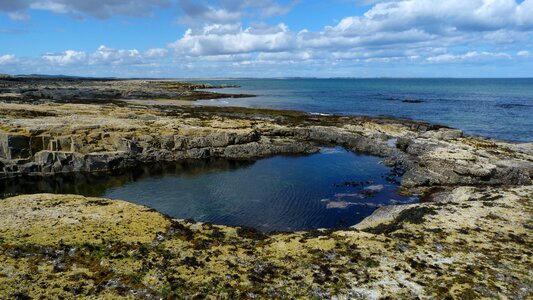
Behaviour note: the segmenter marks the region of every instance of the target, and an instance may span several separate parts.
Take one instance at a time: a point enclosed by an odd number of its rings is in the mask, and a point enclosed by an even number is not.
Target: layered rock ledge
[[[418,122],[385,118],[326,116],[309,115],[301,112],[249,109],[182,106],[154,106],[103,104],[71,104],[45,103],[37,105],[18,103],[1,103],[0,122],[0,178],[24,175],[41,175],[70,172],[101,171],[132,167],[144,162],[169,161],[215,157],[238,159],[256,158],[285,153],[315,153],[320,145],[339,145],[351,150],[383,157],[386,164],[403,172],[402,186],[410,190],[463,185],[530,185],[533,174],[533,144],[514,144],[464,136],[459,130]]]
[[[249,229],[195,223],[171,219],[147,208],[120,201],[68,195],[24,195],[0,201],[0,298],[110,298],[290,298],[391,299],[498,298],[527,299],[532,297],[532,240],[531,227],[533,191],[533,144],[519,144],[465,136],[458,130],[421,122],[384,118],[309,115],[302,112],[231,108],[134,104],[119,101],[88,100],[74,102],[21,99],[6,95],[0,104],[0,178],[23,176],[43,176],[61,173],[103,171],[134,167],[142,163],[218,157],[236,159],[259,158],[279,154],[316,152],[319,146],[334,145],[382,157],[384,162],[402,175],[402,192],[420,194],[427,203],[381,208],[354,228],[291,233],[262,234]]]

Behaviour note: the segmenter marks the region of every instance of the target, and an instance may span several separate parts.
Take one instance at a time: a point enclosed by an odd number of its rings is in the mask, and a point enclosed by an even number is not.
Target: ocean
[[[228,88],[215,91],[230,93],[247,93],[257,95],[253,98],[206,100],[199,104],[299,110],[314,113],[352,115],[389,116],[429,122],[462,129],[466,134],[517,142],[533,142],[533,79],[305,79],[295,78],[293,79],[237,79],[215,80],[196,80],[204,83],[238,85],[240,88]]]

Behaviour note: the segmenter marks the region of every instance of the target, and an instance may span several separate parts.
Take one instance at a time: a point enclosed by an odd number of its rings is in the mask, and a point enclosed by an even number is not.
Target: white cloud
[[[257,60],[262,61],[294,61],[301,60],[299,61],[309,60],[317,57],[317,54],[314,53],[310,51],[302,51],[300,52],[285,52],[265,53],[261,53],[257,56]]]
[[[511,55],[506,53],[502,53],[482,52],[472,51],[462,54],[444,54],[427,58],[426,60],[429,62],[436,63],[464,62],[477,62],[489,60],[500,59],[508,59],[506,60],[512,59]]]
[[[267,29],[263,28],[258,30],[251,27],[244,29],[240,26],[226,25],[211,25],[205,26],[201,32],[196,33],[192,30],[188,30],[183,37],[170,45],[180,55],[198,56],[234,54],[256,52],[278,52],[288,50],[295,47],[295,40],[288,27],[283,24],[278,25]]]
[[[17,62],[17,58],[13,55],[11,54],[8,54],[0,56],[0,65],[4,65],[13,64]]]
[[[467,1],[459,0],[436,1],[432,0],[407,0],[391,2],[378,3],[361,17],[349,17],[344,19],[333,29],[346,34],[354,33],[361,34],[367,34],[378,31],[402,31],[417,28],[432,34],[452,34],[459,31],[491,31],[503,28],[524,29],[533,25],[532,14],[533,1],[527,0],[520,4],[513,0],[471,0]]]
[[[42,59],[49,62],[53,64],[63,65],[67,65],[77,63],[83,62],[87,57],[87,54],[84,52],[80,52],[72,50],[67,50],[62,53],[54,54],[46,54],[42,56]]]
[[[336,43],[356,45],[358,44],[373,43],[389,44],[396,43],[417,43],[430,41],[451,46],[458,44],[471,42],[475,40],[480,43],[505,42],[504,38],[508,38],[511,31],[525,31],[533,29],[533,18],[524,18],[523,15],[533,16],[533,0],[527,0],[518,5],[514,0],[471,0],[467,1],[453,0],[444,1],[422,0],[406,0],[393,2],[379,3],[372,8],[363,15],[344,18],[335,26],[326,27],[320,39],[335,39]]]
[[[144,52],[144,57],[147,58],[162,58],[167,56],[168,52],[168,50],[163,48],[151,48],[153,49],[148,49],[148,50]]]
[[[142,58],[141,54],[138,50],[134,49],[118,49],[110,48],[102,44],[97,50],[89,56],[89,64],[123,64],[140,63]]]
[[[16,11],[8,13],[8,17],[13,20],[16,21],[26,21],[30,19],[30,17],[27,13],[20,11]]]
[[[528,58],[530,56],[530,52],[526,50],[522,50],[518,52],[517,51],[517,56],[525,58]]]
[[[180,19],[180,22],[198,27],[202,27],[207,24],[226,24],[239,22],[244,16],[252,17],[255,19],[283,15],[289,12],[296,4],[296,0],[291,1],[287,4],[280,4],[273,0],[222,0],[214,1],[178,0],[179,5],[183,14]]]
[[[40,10],[44,10],[52,12],[61,14],[66,13],[70,11],[69,7],[65,4],[60,2],[50,1],[37,1],[30,4],[30,8],[33,9]]]
[[[14,13],[25,14],[25,11],[29,9],[49,11],[58,14],[70,14],[82,16],[89,16],[97,18],[104,19],[119,15],[138,17],[144,17],[151,16],[155,10],[168,7],[175,1],[171,0],[89,0],[2,0],[0,3],[0,11],[4,11],[12,14]]]
[[[289,53],[296,59],[298,53],[311,52],[319,50],[332,52],[332,57],[339,59],[378,59],[382,61],[405,58],[411,60],[420,57],[431,57],[431,61],[473,60],[472,56],[488,58],[500,59],[503,55],[488,55],[488,53],[504,53],[494,49],[529,38],[533,29],[533,18],[524,18],[525,15],[533,16],[533,0],[526,0],[520,4],[512,0],[474,0],[466,1],[454,0],[444,1],[422,0],[405,0],[401,1],[380,1],[362,16],[346,17],[333,26],[326,26],[322,31],[314,32],[303,30],[297,33],[293,32],[283,24],[271,27],[255,25],[244,29],[237,24],[209,24],[199,28],[193,27],[188,30],[183,37],[170,45],[178,55],[199,56],[211,56],[242,53],[259,53],[257,60],[266,57],[263,53],[269,53],[272,58],[276,52]],[[447,53],[447,49],[465,46],[472,48],[471,56],[467,55],[461,58],[457,55]],[[436,45],[445,50],[438,54],[427,52]],[[280,54],[288,59],[290,55]],[[474,51],[481,46],[483,50]]]
[[[149,49],[142,53],[136,49],[116,49],[101,45],[97,50],[91,53],[87,53],[83,51],[68,50],[60,53],[48,53],[41,56],[42,60],[53,65],[63,66],[72,65],[136,65],[149,64],[150,61],[163,59],[168,55],[168,50],[163,48],[155,48]]]
[[[78,16],[89,16],[102,19],[106,19],[117,15],[139,17],[148,17],[153,15],[156,10],[160,9],[181,10],[181,21],[188,24],[221,23],[227,23],[239,21],[243,16],[268,17],[286,14],[296,4],[296,0],[285,4],[280,4],[273,0],[218,0],[208,1],[186,0],[1,0],[0,5],[0,10],[12,14],[26,15],[25,11],[29,9],[49,11],[58,14],[70,14]]]
[[[245,53],[241,54],[233,54],[217,55],[203,56],[202,59],[203,61],[212,62],[240,62],[252,59],[253,58],[252,54],[248,53]]]

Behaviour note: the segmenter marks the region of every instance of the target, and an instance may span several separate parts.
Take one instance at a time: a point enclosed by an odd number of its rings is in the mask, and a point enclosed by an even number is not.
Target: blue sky
[[[329,1],[307,0],[91,0],[0,0],[0,73],[17,74],[42,73],[93,76],[140,77],[275,77],[284,76],[343,77],[533,77],[533,0],[518,1],[514,0],[337,0]]]

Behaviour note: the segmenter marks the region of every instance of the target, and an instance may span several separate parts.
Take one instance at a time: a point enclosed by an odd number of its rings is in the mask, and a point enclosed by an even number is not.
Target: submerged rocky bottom
[[[195,160],[153,165],[110,173],[92,173],[46,177],[21,178],[1,181],[0,186],[0,195],[7,196],[18,194],[45,193],[76,194],[116,199],[123,199],[153,208],[172,217],[224,225],[245,226],[264,231],[292,231],[322,228],[335,228],[352,226],[371,214],[375,209],[384,205],[413,203],[418,201],[417,197],[405,197],[397,194],[399,177],[391,169],[380,164],[380,158],[357,154],[339,147],[335,148],[322,148],[319,153],[308,155],[278,156],[255,161],[223,160]]]

